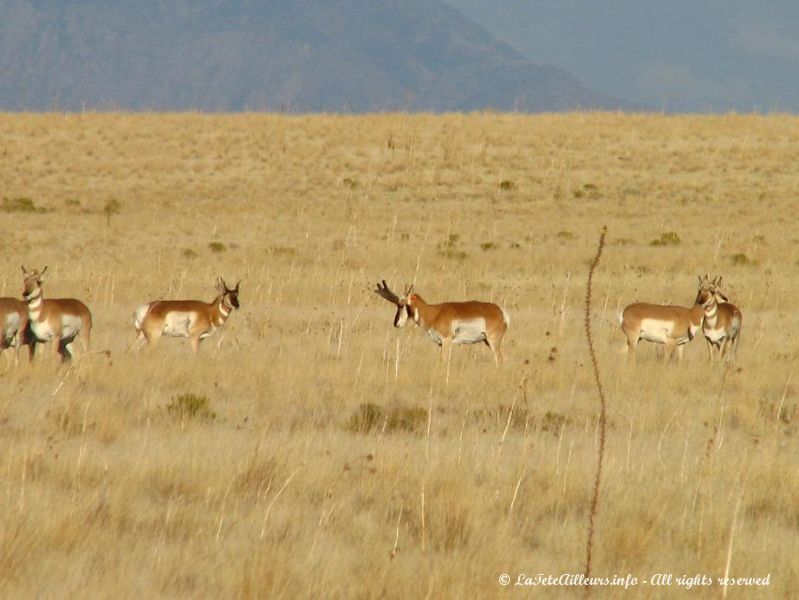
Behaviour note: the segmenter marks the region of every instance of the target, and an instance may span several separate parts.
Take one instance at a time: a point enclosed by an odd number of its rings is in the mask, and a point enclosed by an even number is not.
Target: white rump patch
[[[141,330],[143,325],[144,320],[151,307],[150,303],[139,306],[135,309],[133,317],[133,322],[134,326],[137,330]]]
[[[20,318],[18,313],[16,311],[6,314],[5,322],[3,323],[2,334],[2,341],[9,340],[16,335],[20,325]]]

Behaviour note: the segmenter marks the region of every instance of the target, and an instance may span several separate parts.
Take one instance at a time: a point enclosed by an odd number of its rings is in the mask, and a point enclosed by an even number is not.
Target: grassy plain
[[[769,588],[728,589],[729,597],[796,597],[799,592],[799,374],[799,315],[795,309],[799,261],[799,119],[785,116],[672,117],[622,114],[386,116],[0,114],[0,295],[20,295],[21,267],[49,269],[45,296],[79,296],[95,314],[92,348],[112,353],[87,355],[65,370],[46,351],[31,365],[0,361],[0,596],[7,598],[506,597],[531,591],[497,584],[499,575],[580,573],[584,566],[587,517],[597,446],[597,392],[592,384],[582,318],[586,272],[603,223],[609,227],[608,244],[596,274],[592,322],[608,403],[607,444],[595,539],[593,575],[650,578],[655,574],[770,577]],[[701,273],[724,275],[727,293],[745,315],[737,362],[729,369],[708,366],[703,340],[690,343],[683,364],[665,364],[642,342],[635,367],[621,361],[617,311],[634,300],[690,305]],[[513,319],[505,339],[506,363],[497,369],[486,347],[455,347],[450,365],[438,362],[438,350],[418,328],[392,329],[393,308],[370,291],[381,277],[397,288],[410,281],[428,301],[484,299],[505,305]],[[132,310],[141,301],[158,298],[212,298],[215,276],[241,282],[241,308],[195,358],[186,340],[164,339],[156,350],[126,355]],[[674,581],[671,586],[597,589],[596,597],[672,597],[686,591]],[[578,597],[581,588],[534,589],[543,597]],[[691,597],[719,597],[716,585],[691,591]]]

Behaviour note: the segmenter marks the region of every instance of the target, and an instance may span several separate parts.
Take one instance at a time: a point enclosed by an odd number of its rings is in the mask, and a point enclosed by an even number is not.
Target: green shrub
[[[515,183],[509,180],[501,180],[498,185],[499,190],[502,191],[509,191],[513,190],[515,187]]]
[[[660,237],[650,242],[650,246],[658,247],[667,246],[675,246],[681,244],[681,240],[678,234],[674,232],[664,232]]]
[[[347,430],[356,433],[367,433],[374,430],[390,432],[398,431],[413,432],[425,428],[428,420],[428,411],[422,407],[407,407],[397,406],[386,408],[373,403],[360,404],[351,416],[346,426]]]
[[[185,393],[178,396],[174,397],[166,407],[168,413],[177,417],[181,420],[196,419],[207,421],[212,420],[216,418],[216,413],[209,408],[210,402],[207,397],[190,393]]]
[[[447,240],[441,242],[436,246],[439,254],[447,258],[451,258],[461,260],[465,259],[467,256],[466,252],[460,248],[460,235],[456,233],[448,234]]]
[[[0,211],[8,213],[45,213],[49,211],[44,208],[37,207],[32,199],[27,197],[8,198],[4,197],[0,206]]]

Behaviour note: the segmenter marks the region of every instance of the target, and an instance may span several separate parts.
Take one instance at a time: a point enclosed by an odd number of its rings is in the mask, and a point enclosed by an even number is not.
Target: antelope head
[[[715,298],[718,303],[729,303],[728,297],[719,289],[722,281],[722,277],[720,275],[715,282],[714,290],[714,294]]]
[[[221,277],[219,277],[217,283],[217,289],[221,295],[223,303],[224,303],[231,308],[239,309],[240,305],[238,298],[240,281],[238,282],[234,288],[229,288]]]
[[[402,327],[407,321],[408,317],[415,317],[408,299],[413,297],[411,293],[413,286],[412,284],[402,297],[399,296],[390,290],[385,280],[382,280],[382,287],[379,282],[374,292],[397,307],[397,311],[394,320],[394,326],[398,328]]]
[[[23,282],[24,286],[23,293],[23,298],[26,300],[30,300],[39,294],[41,289],[41,285],[44,280],[44,275],[47,270],[47,266],[40,272],[35,269],[29,272],[24,266],[21,266],[24,279]]]
[[[703,277],[699,276],[699,288],[695,302],[695,304],[701,304],[705,306],[709,305],[713,300],[718,301],[719,294],[723,297],[718,290],[718,286],[721,281],[721,277],[716,277],[711,281],[707,274]]]

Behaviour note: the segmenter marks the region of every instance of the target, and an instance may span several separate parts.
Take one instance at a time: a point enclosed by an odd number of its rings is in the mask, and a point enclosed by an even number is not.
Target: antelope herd
[[[742,313],[728,299],[720,289],[722,279],[718,276],[711,281],[707,275],[699,278],[699,288],[692,307],[643,303],[629,304],[618,317],[626,340],[624,350],[634,360],[636,346],[641,339],[663,345],[667,358],[676,355],[681,361],[684,346],[701,332],[707,344],[709,360],[724,360],[730,351],[736,352],[742,324]],[[23,266],[23,299],[0,298],[0,352],[14,347],[14,361],[16,365],[22,345],[29,345],[29,359],[33,360],[37,344],[52,343],[53,352],[67,362],[73,355],[73,342],[79,339],[85,353],[89,348],[93,317],[87,305],[75,298],[50,299],[44,297],[42,286],[47,269],[29,271]],[[500,344],[511,320],[507,311],[496,304],[479,301],[428,303],[409,286],[402,296],[393,293],[384,279],[373,292],[397,307],[393,325],[399,329],[410,319],[420,326],[441,349],[441,359],[450,360],[452,345],[484,343],[492,350],[496,365],[504,361]],[[224,326],[233,310],[239,308],[239,282],[231,289],[220,276],[217,282],[218,295],[209,303],[197,300],[153,300],[136,308],[132,317],[136,336],[127,349],[154,346],[162,336],[189,338],[194,353],[199,351],[201,341],[215,333]]]
[[[701,331],[706,340],[711,362],[713,361],[713,348],[718,348],[720,360],[724,358],[728,347],[736,350],[742,323],[742,315],[738,308],[734,306],[720,290],[721,278],[717,277],[711,282],[706,274],[699,278],[699,288],[693,307],[639,303],[628,305],[620,315],[621,328],[627,339],[625,350],[634,359],[636,346],[641,339],[664,345],[667,357],[671,357],[676,349],[678,361],[682,359],[683,347]]]

